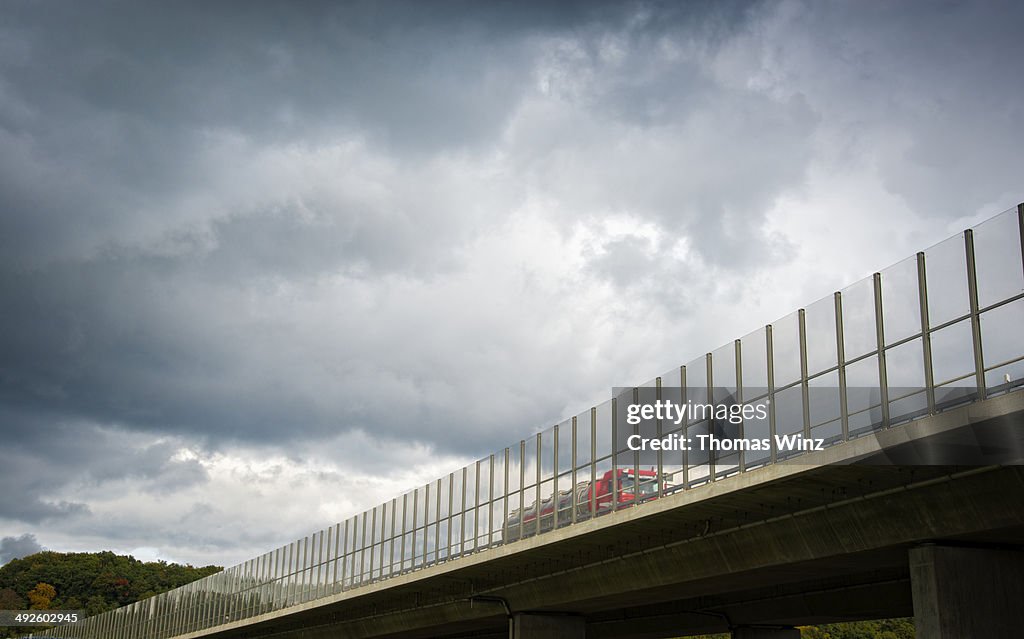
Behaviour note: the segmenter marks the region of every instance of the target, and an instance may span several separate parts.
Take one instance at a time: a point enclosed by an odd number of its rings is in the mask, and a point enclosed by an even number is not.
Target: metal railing
[[[770,399],[764,437],[796,432],[835,444],[958,405],[1016,389],[1024,378],[1024,259],[1024,203],[718,349],[500,451],[337,524],[193,583],[80,622],[46,631],[47,636],[106,639],[165,639],[301,604],[611,512],[616,508],[601,509],[597,492],[578,490],[617,470],[657,465],[657,488],[647,496],[655,499],[668,491],[685,490],[780,460],[787,456],[776,448],[718,454],[660,451],[641,454],[625,446],[627,436],[649,426],[627,426],[623,410],[642,393],[678,400],[718,400],[723,393],[747,403]],[[681,424],[655,422],[653,436],[708,432],[707,421]],[[618,504],[625,476],[614,472],[608,490],[611,504]],[[811,401],[815,388],[828,390]]]

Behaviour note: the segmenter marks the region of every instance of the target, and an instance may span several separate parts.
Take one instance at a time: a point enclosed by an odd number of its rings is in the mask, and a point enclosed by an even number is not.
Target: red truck
[[[556,515],[559,527],[572,522],[573,498],[575,494],[576,522],[633,505],[638,499],[642,501],[657,498],[659,483],[658,473],[654,470],[638,470],[638,482],[635,477],[633,467],[607,471],[593,483],[589,480],[578,483],[574,489],[561,490],[557,493],[541,500],[539,504],[540,520],[540,532],[546,532],[555,527]],[[506,542],[537,534],[538,503],[535,501],[523,509],[512,509],[506,522]],[[617,505],[613,504],[613,479],[617,474],[618,496]],[[663,474],[661,480],[663,489],[667,489],[669,476]],[[536,488],[526,490],[527,500]],[[520,520],[523,525],[520,534]]]

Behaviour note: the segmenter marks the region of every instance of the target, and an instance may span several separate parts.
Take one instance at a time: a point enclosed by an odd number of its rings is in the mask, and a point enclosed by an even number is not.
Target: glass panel
[[[689,403],[708,403],[707,373],[706,356],[701,356],[686,364],[686,398]]]
[[[476,531],[476,510],[468,510],[463,516],[462,526],[463,524],[463,552],[470,552],[475,549]]]
[[[422,567],[425,561],[424,556],[426,549],[426,545],[427,541],[425,528],[420,528],[414,534],[415,555],[412,561],[414,567]]]
[[[765,463],[770,460],[771,449],[770,424],[768,413],[770,406],[766,398],[767,390],[765,386],[744,388],[744,404],[753,406],[754,410],[752,413],[748,412],[749,419],[744,419],[743,426],[744,437],[749,441],[755,440],[767,440],[769,446],[764,447],[760,450],[750,450],[745,452],[744,460],[747,468]],[[747,373],[744,368],[744,379]],[[753,398],[747,397],[748,392]]]
[[[574,505],[574,486],[571,473],[566,473],[558,476],[557,495],[557,515],[556,522],[559,527],[572,524],[572,512]]]
[[[528,489],[532,486],[536,486],[538,456],[536,436],[528,437],[525,441],[524,471],[523,482],[524,487]]]
[[[401,502],[401,497],[387,502],[380,515],[378,515],[378,526],[381,530],[380,539],[388,539],[392,538],[394,534],[394,530],[400,526],[400,509],[396,507],[396,502]],[[392,523],[398,519],[398,524],[392,527]],[[395,517],[396,512],[399,514],[398,518]]]
[[[592,419],[590,410],[586,410],[578,415],[576,419],[577,439],[576,458],[577,468],[583,468],[591,462],[592,458],[591,452],[592,438]]]
[[[803,432],[803,399],[802,388],[799,384],[776,393],[772,403],[775,409],[776,433],[782,435]]]
[[[497,499],[491,506],[491,520],[493,523],[491,533],[492,543],[503,543],[503,530],[505,519],[504,507],[505,503],[505,499]]]
[[[401,570],[406,571],[411,570],[413,566],[413,544],[414,532],[408,532],[403,535],[401,539],[397,539],[394,543],[400,544],[402,556]]]
[[[612,488],[612,470],[610,457],[596,463],[596,483],[594,487],[596,510],[593,514],[598,516],[612,512],[613,507]],[[587,513],[589,514],[590,503],[586,503]]]
[[[900,387],[911,387],[922,388],[924,384],[923,357],[921,339],[917,338],[911,341],[896,347],[888,348],[886,352],[886,370],[888,384],[891,390]],[[894,397],[890,392],[890,400]]]
[[[967,280],[964,235],[961,233],[940,243],[925,251],[929,317],[929,326],[936,326],[969,313],[970,307]]]
[[[506,488],[505,476],[506,472],[505,465],[505,453],[503,449],[494,455],[494,489],[493,491],[495,499],[504,497]]]
[[[673,403],[682,403],[683,399],[681,374],[679,368],[673,368],[661,375],[662,398]]]
[[[414,490],[415,501],[415,505],[414,509],[415,513],[415,528],[423,528],[426,524],[426,520],[428,511],[427,492],[427,487],[420,487]]]
[[[811,438],[823,438],[831,442],[841,436],[842,432],[838,370],[814,378],[809,381],[808,399],[811,429]]]
[[[492,470],[491,458],[487,457],[478,462],[477,485],[477,505],[486,505],[491,498],[491,489],[490,485]]]
[[[886,350],[886,362],[890,404],[890,421],[894,423],[927,413],[927,399],[924,391],[924,380],[923,359],[921,338],[917,338],[909,342]]]
[[[439,541],[438,542],[438,556],[439,560],[447,560],[452,556],[451,549],[452,540],[457,538],[457,530],[453,535],[452,530],[451,519],[444,519],[439,523],[438,528]]]
[[[872,278],[866,278],[843,290],[842,295],[844,339],[844,350],[847,361],[870,352],[877,350],[877,340],[875,322],[873,283]]]
[[[509,466],[507,474],[508,480],[508,494],[516,494],[520,491],[521,485],[522,464],[521,463],[521,448],[518,443],[510,447],[509,454]]]
[[[976,226],[973,230],[979,306],[982,308],[1024,292],[1024,271],[1021,260],[1021,242],[1016,210],[1012,209]]]
[[[970,320],[964,320],[940,330],[931,333],[931,340],[933,375],[934,383],[938,386],[946,383],[953,379],[967,375],[968,377],[957,382],[955,386],[975,388],[973,340]]]
[[[463,510],[464,468],[452,473],[451,480],[452,492],[451,509],[452,515],[460,514]]]
[[[610,399],[596,407],[596,444],[597,448],[596,453],[598,458],[610,455],[612,444],[612,403]]]
[[[628,433],[638,435],[642,441],[652,441],[659,437],[659,433],[666,432],[673,427],[672,419],[659,420],[655,419],[644,419],[634,410],[634,421],[639,422],[632,425],[627,423],[625,427]],[[651,470],[657,468],[659,456],[658,452],[649,447],[638,451],[628,450],[628,437],[627,439],[627,451],[620,465],[624,464],[630,466],[634,464],[641,470],[646,469]],[[659,388],[644,385],[638,389],[638,403],[642,406],[655,406],[659,398]],[[644,493],[643,498],[651,497],[650,493]],[[677,397],[674,405],[678,406]]]
[[[557,472],[562,473],[572,468],[572,419],[567,419],[559,424],[558,431],[558,447]]]
[[[436,561],[437,557],[437,548],[435,543],[437,531],[437,524],[429,524],[425,530],[425,559],[427,564],[430,564]]]
[[[507,496],[508,515],[505,521],[505,526],[507,530],[506,541],[514,541],[520,538],[520,529],[522,517],[520,497],[520,492],[513,492]]]
[[[554,453],[554,432],[553,428],[549,428],[541,433],[541,448],[539,455],[541,467],[541,477],[542,481],[550,479],[554,476],[554,466],[555,462]]]
[[[539,515],[541,519],[541,533],[554,529],[554,513],[555,509],[554,488],[554,484],[553,480],[547,480],[541,483],[540,492],[540,502]]]
[[[849,433],[854,435],[881,427],[881,394],[879,383],[877,355],[873,355],[846,366],[847,383],[847,403],[849,418]]]
[[[683,478],[682,452],[678,450],[661,451],[661,458],[664,488],[666,492],[672,492]],[[681,385],[681,372],[678,368],[674,368],[661,375],[662,382],[661,397],[664,401],[669,401],[675,404],[683,405],[683,389]],[[676,425],[673,420],[664,420],[660,425],[662,437],[672,434],[682,435],[683,421]]]
[[[477,476],[476,463],[468,465],[465,469],[465,473],[464,508],[467,511],[472,511],[476,505],[476,486]]]
[[[634,426],[627,423],[629,406],[634,403],[634,390],[630,388],[621,390],[616,398],[615,407],[616,413],[615,426],[617,461],[618,465],[632,465],[632,451],[628,451],[628,437],[634,433]]]
[[[745,401],[749,401],[764,393],[768,385],[766,349],[766,330],[762,328],[745,336],[741,339],[742,373]]]
[[[735,401],[737,387],[736,380],[736,358],[735,343],[730,343],[715,350],[712,354],[712,379],[713,385],[712,394],[714,403],[731,403]]]
[[[980,317],[983,346],[983,356],[986,369],[992,369],[985,374],[986,386],[990,393],[996,393],[1020,386],[1024,381],[1024,361],[1017,359],[1024,355],[1024,344],[1021,340],[1021,327],[1024,327],[1024,300],[1019,300],[1010,304],[982,313]]]
[[[885,341],[887,345],[920,332],[921,328],[920,315],[920,306],[916,257],[909,257],[882,271],[881,278],[883,321]]]
[[[772,324],[774,382],[777,388],[787,385],[800,379],[801,373],[799,341],[799,326],[798,313],[794,312]]]
[[[835,319],[835,302],[833,296],[828,296],[808,306],[805,312],[805,323],[807,350],[808,374],[813,375],[817,373],[837,366],[836,326]]]

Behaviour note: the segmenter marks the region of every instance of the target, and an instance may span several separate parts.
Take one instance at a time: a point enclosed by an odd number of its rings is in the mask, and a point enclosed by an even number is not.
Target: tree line
[[[143,562],[132,557],[107,551],[92,553],[65,553],[45,551],[11,561],[0,567],[0,610],[80,610],[91,616],[173,589],[222,570],[219,566],[196,567],[162,561]],[[19,636],[24,629],[0,628],[0,636]]]

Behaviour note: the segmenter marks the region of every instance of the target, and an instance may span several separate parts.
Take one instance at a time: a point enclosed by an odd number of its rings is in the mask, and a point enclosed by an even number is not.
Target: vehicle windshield
[[[658,491],[658,485],[657,480],[654,476],[640,477],[639,494],[644,497],[649,496],[656,495]],[[620,479],[620,489],[622,493],[635,493],[634,486],[635,486],[634,477],[627,475],[623,475]]]

